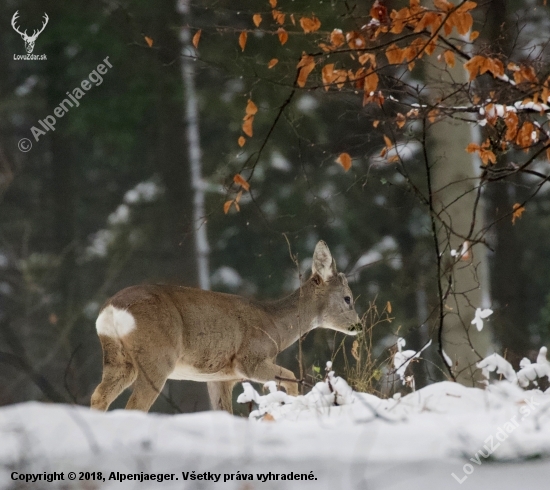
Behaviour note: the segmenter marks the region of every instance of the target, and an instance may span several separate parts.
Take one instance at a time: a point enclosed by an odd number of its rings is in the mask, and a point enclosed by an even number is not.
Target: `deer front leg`
[[[275,381],[284,387],[287,393],[292,396],[296,396],[299,394],[297,382],[287,381],[277,379],[277,377],[293,380],[297,380],[293,372],[275,364],[271,361],[264,361],[257,365],[249,376],[252,381],[263,383],[270,381]]]

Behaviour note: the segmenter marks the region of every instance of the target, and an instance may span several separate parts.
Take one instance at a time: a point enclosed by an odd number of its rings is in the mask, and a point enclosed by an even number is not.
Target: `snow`
[[[483,328],[483,320],[489,317],[493,312],[494,311],[490,309],[486,309],[476,308],[474,318],[471,322],[471,324],[475,324],[478,331],[481,331]]]
[[[21,484],[20,488],[80,489],[85,488],[118,489],[150,488],[177,489],[352,489],[417,490],[453,489],[461,481],[465,489],[500,489],[540,488],[550,471],[550,414],[550,394],[536,389],[524,390],[518,384],[505,380],[490,385],[485,389],[467,387],[451,382],[439,382],[407,395],[383,399],[370,394],[356,393],[327,366],[327,376],[306,396],[291,397],[277,390],[275,382],[267,383],[267,393],[260,395],[250,384],[244,383],[239,402],[261,405],[249,419],[218,412],[175,415],[161,415],[119,410],[101,413],[82,407],[32,402],[0,408],[0,489],[16,488],[11,475],[64,472],[64,482]],[[117,473],[125,474],[172,474],[163,483],[108,480]],[[107,478],[100,485],[67,479],[69,472],[100,472]],[[502,362],[491,356],[491,366],[502,367]],[[314,480],[294,480],[295,475],[311,476]],[[270,480],[268,472],[279,475],[279,481]],[[547,362],[541,351],[536,364]],[[535,364],[523,363],[523,370]],[[202,477],[191,481],[190,475]],[[243,481],[243,474],[253,479]],[[189,473],[185,482],[182,473]]]
[[[397,342],[397,351],[394,356],[394,364],[395,372],[400,378],[403,384],[406,384],[405,372],[408,366],[413,359],[420,357],[421,353],[432,344],[431,339],[421,350],[417,352],[413,350],[409,350],[403,351],[402,349],[406,344],[405,339],[399,338]]]
[[[499,355],[495,353],[490,356],[477,363],[477,367],[481,369],[483,374],[486,378],[489,378],[489,372],[495,372],[498,374],[502,374],[509,381],[513,382],[517,382],[517,375],[513,368],[511,364]]]
[[[527,387],[531,381],[535,383],[537,378],[547,377],[550,381],[550,363],[547,359],[547,348],[542,346],[537,357],[536,363],[531,364],[530,359],[524,358],[520,364],[521,369],[517,374],[518,383],[523,387]]]

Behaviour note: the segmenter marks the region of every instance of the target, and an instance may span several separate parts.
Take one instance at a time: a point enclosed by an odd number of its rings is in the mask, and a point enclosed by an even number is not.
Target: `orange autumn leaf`
[[[454,6],[454,5],[446,0],[434,0],[433,2],[436,8],[438,8],[438,9],[446,12],[451,10]]]
[[[153,39],[147,36],[144,37],[144,38],[148,46],[151,47],[153,46],[153,41],[154,43]]]
[[[472,57],[469,61],[464,64],[464,66],[468,71],[470,76],[469,81],[475,79],[478,75],[482,75],[487,72],[490,72],[495,78],[504,75],[504,65],[500,60],[491,58],[486,58],[480,55],[477,55]]]
[[[247,136],[252,137],[253,135],[253,124],[254,116],[252,115],[245,115],[243,119],[242,130]]]
[[[477,153],[485,166],[489,163],[496,164],[496,156],[493,151],[488,148],[492,147],[488,138],[482,145],[478,145],[474,143],[470,143],[465,150],[469,153]]]
[[[288,41],[288,34],[286,30],[284,28],[280,27],[277,31],[278,38],[282,46],[283,45]]]
[[[474,56],[468,61],[463,65],[469,73],[469,81],[474,80],[478,75],[486,59],[483,56],[478,55]]]
[[[385,53],[389,63],[392,64],[401,64],[404,59],[405,50],[400,49],[395,43],[388,47]]]
[[[308,77],[311,72],[315,66],[315,62],[313,57],[303,52],[300,62],[296,65],[299,70],[297,81],[298,86],[303,88],[305,85]]]
[[[277,0],[269,0],[269,2],[272,8],[275,8],[277,5]]]
[[[515,223],[516,219],[520,219],[525,211],[525,207],[518,203],[513,204],[512,224],[515,225]]]
[[[233,202],[233,200],[230,200],[225,202],[223,207],[224,211],[224,214],[228,214],[228,213]]]
[[[455,66],[455,57],[454,52],[448,50],[444,52],[444,58],[447,65],[452,68],[453,67]]]
[[[330,40],[332,45],[337,48],[338,47],[342,46],[345,42],[345,38],[343,33],[341,29],[335,29],[331,32],[330,36]]]
[[[258,28],[262,21],[262,17],[260,13],[259,15],[258,13],[253,15],[253,22],[256,27]]]
[[[239,35],[239,46],[240,46],[242,51],[244,51],[246,45],[247,39],[247,33],[248,32],[244,31]]]
[[[238,141],[239,147],[243,147],[246,142],[246,138],[242,136],[241,135],[238,139]]]
[[[374,128],[377,128],[380,122],[379,120],[374,120],[372,124]]]
[[[255,103],[250,99],[249,98],[245,111],[246,115],[254,115],[257,113],[258,109]]]
[[[389,137],[385,135],[383,135],[384,141],[387,149],[391,148],[393,145]]]
[[[345,172],[346,172],[350,169],[352,164],[352,160],[349,154],[344,152],[345,153],[341,153],[335,161],[337,163],[338,163],[344,168]]]
[[[519,119],[516,113],[512,111],[508,111],[505,115],[504,120],[507,130],[505,134],[505,141],[512,141],[517,137],[519,123]]]
[[[192,39],[192,43],[195,48],[198,48],[199,41],[201,36],[202,30],[199,29],[194,35]]]
[[[305,33],[309,33],[317,31],[321,26],[321,23],[318,18],[314,16],[314,17],[311,18],[303,17],[300,19],[300,24]]]
[[[235,202],[238,203],[239,203],[242,197],[243,192],[242,188],[238,193],[235,198]]]
[[[441,13],[427,11],[420,19],[415,27],[414,32],[421,32],[429,27],[432,33],[436,32],[440,27],[443,16]]]
[[[534,139],[537,139],[538,133],[534,125],[529,121],[525,121],[517,133],[516,140],[516,144],[521,147],[525,149],[530,147],[534,143]],[[535,138],[532,137],[535,136]]]
[[[379,77],[377,73],[370,71],[368,75],[365,77],[364,82],[364,92],[369,95],[373,94],[376,90],[378,86],[379,81]]]
[[[334,64],[332,63],[333,64],[328,64],[322,67],[322,79],[324,86],[325,90],[328,91],[330,85],[334,81],[335,77],[334,70]]]
[[[388,19],[387,14],[387,9],[380,0],[376,0],[370,10],[370,16],[381,23],[386,23]]]
[[[534,68],[530,66],[522,66],[514,70],[514,80],[516,84],[520,84],[526,82],[531,82],[536,83],[537,79]]]
[[[249,191],[250,187],[249,183],[239,174],[236,174],[233,179],[233,180],[236,184],[241,186],[241,187],[247,191]]]
[[[274,67],[278,62],[279,60],[275,58],[274,58],[270,60],[267,66],[268,66],[268,69],[270,69]]]
[[[346,39],[348,46],[352,49],[363,49],[366,45],[366,41],[364,37],[361,33],[354,31],[346,33]]]
[[[343,69],[334,69],[334,64],[328,64],[323,67],[322,72],[322,78],[325,90],[328,91],[330,85],[336,85],[339,90],[342,89],[349,76],[350,81],[353,81],[356,77],[356,76],[351,69],[349,72]],[[359,69],[358,72],[365,69]]]
[[[258,110],[256,104],[249,98],[245,111],[245,115],[243,119],[242,130],[247,136],[252,137],[253,135],[253,124],[254,116]]]
[[[376,55],[372,53],[364,53],[358,57],[358,61],[359,61],[361,65],[365,65],[367,61],[369,61],[371,66],[371,67],[375,68],[376,66]]]
[[[285,21],[285,14],[282,12],[278,10],[273,10],[272,13],[273,18],[279,25],[283,25]]]

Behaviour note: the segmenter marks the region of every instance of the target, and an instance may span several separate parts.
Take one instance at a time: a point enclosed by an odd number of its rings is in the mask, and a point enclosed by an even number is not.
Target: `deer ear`
[[[325,282],[329,281],[336,273],[336,265],[328,247],[324,241],[319,241],[316,246],[314,252],[312,266],[312,275],[317,275]]]

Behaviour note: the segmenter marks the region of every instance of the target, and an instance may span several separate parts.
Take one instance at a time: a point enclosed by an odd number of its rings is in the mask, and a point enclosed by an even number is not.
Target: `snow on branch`
[[[541,378],[546,376],[550,381],[550,363],[547,359],[547,347],[541,347],[535,363],[531,363],[530,359],[524,358],[520,363],[520,370],[516,373],[511,364],[499,355],[495,353],[487,357],[475,365],[482,370],[483,375],[488,379],[491,371],[503,375],[509,381],[519,385],[525,389],[531,382],[537,386],[537,379]]]
[[[406,343],[403,338],[398,338],[397,345],[398,351],[395,353],[394,360],[395,373],[399,376],[403,384],[406,384],[405,373],[408,366],[413,359],[420,357],[421,353],[432,344],[431,339],[422,349],[417,352],[413,350],[402,351],[402,347],[404,347]]]
[[[496,373],[504,375],[507,380],[512,382],[517,383],[517,375],[511,364],[498,354],[494,353],[476,364],[478,368],[482,369],[483,375],[488,379],[490,372],[498,372]]]
[[[517,374],[519,384],[523,387],[527,387],[531,381],[536,385],[536,380],[545,376],[550,380],[550,363],[547,359],[547,347],[541,347],[537,359],[536,363],[531,363],[529,359],[525,358],[521,361],[520,366],[522,368]]]
[[[249,418],[258,419],[267,414],[276,417],[291,412],[297,412],[306,409],[319,409],[352,404],[355,400],[353,390],[344,379],[338,376],[331,369],[332,363],[328,362],[325,380],[317,383],[310,392],[303,396],[291,396],[282,391],[278,391],[276,381],[269,381],[263,385],[270,392],[265,395],[261,395],[247,382],[243,383],[243,392],[238,397],[236,402],[244,404],[253,403],[259,407],[250,413]]]

